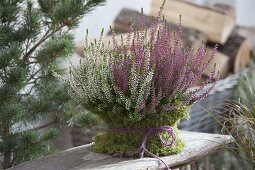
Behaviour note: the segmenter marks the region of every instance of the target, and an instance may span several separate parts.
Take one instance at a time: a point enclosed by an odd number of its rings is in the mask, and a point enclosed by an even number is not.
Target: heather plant
[[[82,104],[88,109],[92,108],[96,109],[98,113],[105,110],[100,107],[107,108],[112,108],[113,104],[118,104],[131,115],[135,114],[137,118],[149,113],[169,112],[178,106],[178,103],[189,105],[207,96],[209,91],[214,87],[214,84],[203,93],[198,93],[203,90],[204,86],[191,90],[187,90],[191,87],[194,87],[203,74],[204,71],[212,60],[215,54],[217,45],[208,60],[206,57],[205,45],[202,45],[195,55],[193,55],[193,48],[183,48],[180,41],[182,31],[181,22],[180,24],[179,31],[177,36],[172,36],[170,30],[165,25],[161,25],[158,21],[151,29],[150,34],[143,30],[135,32],[134,36],[130,33],[125,43],[123,38],[119,45],[113,33],[113,49],[106,48],[102,42],[102,38],[97,42],[89,44],[87,36],[85,39],[85,56],[79,68],[70,68],[70,77],[68,81],[70,84],[69,94]],[[212,82],[218,78],[218,74],[215,74],[215,67],[210,76],[204,85]]]
[[[182,46],[181,41],[182,30],[181,19],[177,33],[173,34],[170,28],[166,24],[162,16],[163,4],[157,17],[150,29],[146,29],[143,18],[141,18],[140,29],[136,30],[131,26],[127,37],[118,43],[113,30],[112,39],[113,44],[104,45],[102,42],[103,31],[99,40],[92,43],[88,42],[88,32],[85,39],[84,58],[81,62],[78,68],[74,67],[70,67],[70,77],[66,80],[69,84],[69,94],[85,108],[96,115],[101,119],[108,124],[110,131],[99,135],[95,139],[95,144],[92,148],[97,152],[114,154],[120,156],[138,156],[142,157],[144,154],[156,157],[162,155],[167,155],[179,152],[183,149],[184,145],[178,136],[177,125],[182,117],[188,117],[189,108],[191,104],[207,96],[209,92],[215,84],[204,90],[205,85],[212,82],[217,79],[219,74],[213,69],[210,76],[203,86],[188,90],[194,86],[201,77],[203,73],[213,59],[217,48],[217,45],[210,57],[206,57],[205,45],[203,44],[195,54],[194,49]],[[138,152],[135,151],[141,146]]]

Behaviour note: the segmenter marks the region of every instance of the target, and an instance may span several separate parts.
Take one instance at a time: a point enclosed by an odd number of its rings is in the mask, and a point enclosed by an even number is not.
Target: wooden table
[[[17,170],[71,170],[88,170],[86,169],[95,170],[148,170],[163,169],[166,167],[160,161],[154,158],[129,159],[123,158],[115,158],[107,155],[95,153],[91,151],[91,145],[89,144],[70,149],[32,161],[22,164],[10,169]],[[201,158],[214,152],[218,149],[223,147],[228,143],[232,142],[232,138],[227,135],[223,135],[203,133],[192,132],[184,131],[180,131],[180,135],[186,144],[185,148],[183,152],[175,155],[163,157],[162,158],[169,166],[174,168],[183,166]]]

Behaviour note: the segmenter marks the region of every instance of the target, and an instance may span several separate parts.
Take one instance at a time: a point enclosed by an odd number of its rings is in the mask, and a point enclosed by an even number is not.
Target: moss
[[[181,118],[188,117],[189,107],[187,106],[182,106],[175,110],[168,113],[158,114],[160,113],[149,114],[140,121],[136,122],[131,121],[129,117],[122,114],[117,114],[116,112],[108,113],[109,118],[108,121],[113,120],[109,125],[114,128],[142,128],[153,127],[170,126],[174,127],[174,131],[176,135],[176,140],[175,144],[171,147],[166,147],[162,145],[160,139],[158,135],[150,135],[147,141],[146,147],[149,151],[158,156],[164,156],[178,153],[182,151],[184,147],[184,143],[182,141],[179,137],[177,126]],[[109,131],[104,133],[98,134],[95,138],[95,142],[92,148],[96,152],[114,155],[115,156],[121,156],[119,157],[125,156],[129,153],[133,153],[138,151],[145,135],[141,132],[115,132]],[[162,137],[168,137],[168,133],[161,133]],[[146,157],[150,155],[145,154]]]
[[[141,143],[143,139],[143,135],[142,134],[132,133],[126,133],[122,134],[114,132],[105,132],[107,133],[102,133],[97,135],[95,138],[95,143],[93,146],[93,150],[96,152],[114,155],[114,156],[118,156],[122,157],[127,155],[129,153],[133,153],[137,152],[140,147]],[[149,137],[146,148],[147,149],[154,154],[158,156],[164,156],[178,153],[182,151],[184,147],[184,144],[181,139],[177,136],[177,139],[175,143],[172,147],[164,147],[161,143],[159,137],[156,135],[154,135]],[[151,156],[146,153],[145,152],[145,156]],[[177,128],[175,131],[176,132]]]

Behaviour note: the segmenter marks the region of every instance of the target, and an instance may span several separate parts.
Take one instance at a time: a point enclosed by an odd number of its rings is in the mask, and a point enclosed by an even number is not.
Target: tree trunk
[[[4,158],[3,159],[3,168],[6,169],[11,167],[12,165],[12,157],[11,148],[10,148],[11,146],[6,147],[8,148],[4,148],[3,153]],[[3,141],[9,141],[8,138],[10,138],[10,128],[9,130],[8,125],[6,129],[5,127],[3,130]]]
[[[12,165],[12,160],[11,153],[8,151],[4,153],[3,166],[4,169],[10,168]]]

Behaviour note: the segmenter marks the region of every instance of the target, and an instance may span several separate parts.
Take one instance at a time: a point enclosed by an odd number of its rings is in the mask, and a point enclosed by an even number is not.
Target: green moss
[[[136,122],[131,121],[129,117],[119,113],[115,112],[109,113],[108,116],[107,121],[111,127],[116,128],[142,128],[153,127],[170,126],[174,127],[174,131],[176,135],[176,140],[175,144],[171,147],[166,147],[162,145],[160,139],[158,135],[150,135],[147,141],[146,147],[149,151],[158,156],[164,156],[178,153],[182,151],[184,147],[184,143],[182,141],[179,137],[177,126],[181,118],[188,117],[189,106],[182,106],[177,109],[168,113],[158,114],[160,113],[149,114],[140,121]],[[98,134],[95,138],[95,142],[92,148],[96,152],[114,155],[115,156],[124,156],[129,153],[133,153],[138,151],[145,135],[141,132],[115,132],[109,131],[104,133]],[[163,138],[168,137],[168,133],[161,133]],[[146,157],[150,155],[145,154]]]
[[[140,147],[141,143],[143,139],[143,135],[142,134],[132,133],[120,133],[122,134],[115,132],[105,132],[107,133],[98,134],[95,138],[95,143],[93,146],[93,150],[96,152],[114,155],[115,156],[120,156],[120,157],[124,156],[128,153],[133,153],[137,152]],[[182,151],[184,147],[184,144],[181,139],[177,136],[177,140],[173,146],[171,147],[164,147],[161,143],[159,137],[156,135],[154,135],[149,137],[146,148],[147,149],[154,154],[158,156],[164,156],[178,153]],[[145,156],[151,156],[149,155],[145,153]],[[177,128],[175,131],[176,132]]]

